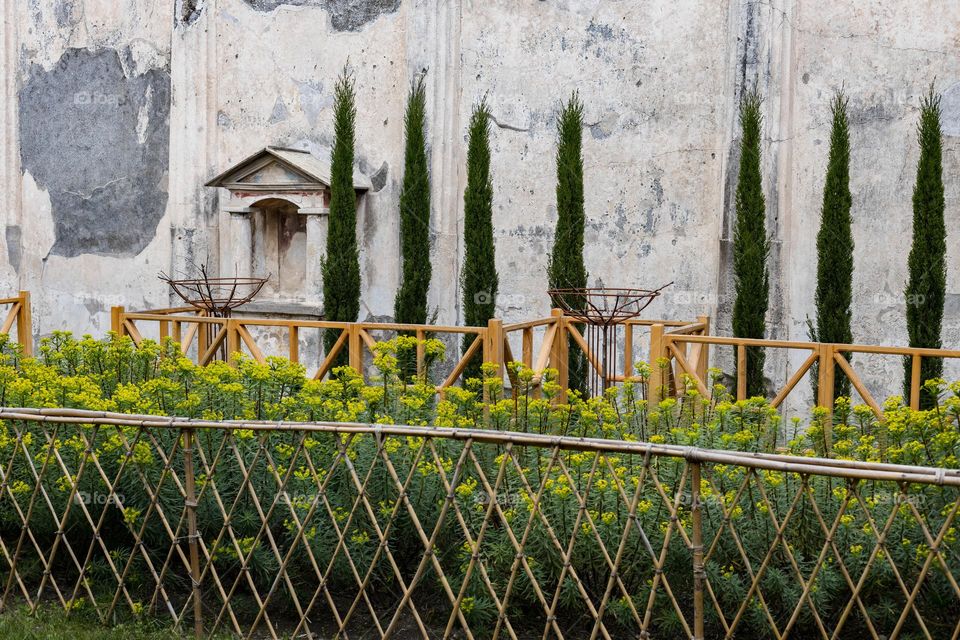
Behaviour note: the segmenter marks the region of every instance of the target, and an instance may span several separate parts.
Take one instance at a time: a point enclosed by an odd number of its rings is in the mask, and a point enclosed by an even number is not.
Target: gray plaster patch
[[[941,122],[942,134],[948,136],[960,136],[960,82],[953,85],[943,92],[941,100],[942,115]]]
[[[321,111],[328,102],[332,105],[332,95],[325,98],[323,91],[323,84],[319,82],[307,81],[309,82],[298,82],[299,100],[301,109],[303,110],[311,127],[315,126]]]
[[[324,7],[330,14],[332,28],[336,31],[358,31],[381,15],[395,12],[399,7],[402,0],[242,0],[248,5],[259,12],[270,12],[282,6],[309,6]]]
[[[372,187],[372,191],[375,193],[381,191],[384,187],[386,183],[388,175],[389,167],[388,163],[384,161],[381,166],[377,171],[377,172],[370,176]]]
[[[74,0],[62,0],[54,7],[54,14],[58,27],[64,28],[71,27],[76,24],[77,20]]]
[[[275,124],[283,121],[287,119],[289,114],[286,106],[281,96],[278,96],[275,103],[270,117],[267,124]]]
[[[15,271],[19,272],[22,255],[21,246],[21,227],[18,225],[7,225],[5,232],[5,238],[7,247],[8,261]]]
[[[188,26],[194,23],[202,15],[204,7],[202,0],[177,0],[176,5],[176,16],[179,24]]]
[[[50,196],[55,234],[52,254],[71,257],[86,253],[127,257],[139,254],[154,237],[167,203],[166,183],[168,164],[170,91],[169,71],[155,68],[140,76],[126,77],[118,51],[110,49],[95,51],[70,48],[50,71],[33,64],[18,96],[22,167]]]

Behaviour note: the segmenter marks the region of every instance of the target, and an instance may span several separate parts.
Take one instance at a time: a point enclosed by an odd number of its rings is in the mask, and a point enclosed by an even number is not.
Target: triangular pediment
[[[292,168],[277,161],[271,161],[259,168],[255,168],[244,175],[239,174],[231,181],[249,186],[301,186],[305,184],[315,184],[319,186],[327,186],[322,183]]]
[[[329,164],[317,158],[307,151],[277,147],[268,147],[244,159],[208,182],[206,186],[259,191],[308,190],[326,190],[330,183],[330,171]],[[354,186],[359,191],[370,190],[370,179],[354,171]]]

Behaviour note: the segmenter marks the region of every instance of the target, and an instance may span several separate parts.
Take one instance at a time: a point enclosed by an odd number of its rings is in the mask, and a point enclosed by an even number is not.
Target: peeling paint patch
[[[287,108],[282,98],[279,95],[276,100],[270,117],[267,124],[275,124],[283,121],[287,119],[289,115]]]
[[[56,238],[50,253],[71,258],[86,253],[124,257],[138,255],[154,237],[167,203],[166,181],[168,165],[170,91],[170,73],[159,68],[129,78],[124,72],[120,52],[110,49],[99,50],[69,49],[50,71],[32,64],[18,98],[22,166],[50,196]]]
[[[332,28],[336,31],[359,31],[367,24],[375,20],[383,14],[395,12],[399,7],[402,0],[242,0],[250,7],[261,12],[270,12],[282,6],[309,6],[324,7],[330,14]]]
[[[384,161],[380,168],[374,174],[370,176],[372,187],[372,191],[375,193],[380,191],[384,188],[388,176],[389,168],[388,162]]]
[[[15,271],[19,272],[22,257],[21,244],[21,238],[22,234],[20,225],[7,225],[5,232],[5,238],[7,247],[8,261]]]
[[[176,5],[176,19],[178,24],[187,26],[192,25],[202,15],[204,8],[204,4],[203,0],[177,0]]]
[[[942,133],[947,136],[956,136],[960,137],[960,83],[956,83],[943,92],[941,101],[942,115]]]
[[[316,126],[318,117],[325,104],[322,83],[316,82],[299,82],[298,86],[300,107],[304,112],[311,127]],[[332,105],[332,95],[328,100]]]

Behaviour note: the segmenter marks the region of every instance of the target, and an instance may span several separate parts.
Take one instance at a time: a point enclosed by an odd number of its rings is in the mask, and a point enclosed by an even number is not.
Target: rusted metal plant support
[[[672,282],[654,290],[600,287],[592,288],[566,288],[550,289],[548,293],[555,304],[574,320],[583,325],[587,345],[584,351],[599,360],[594,362],[595,375],[589,376],[588,391],[593,395],[600,395],[615,382],[614,373],[617,368],[617,329],[636,319],[660,294]],[[627,355],[625,362],[631,359]]]

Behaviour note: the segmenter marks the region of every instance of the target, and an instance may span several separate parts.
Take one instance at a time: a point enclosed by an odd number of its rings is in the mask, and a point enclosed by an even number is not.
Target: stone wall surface
[[[200,264],[218,265],[228,243],[217,192],[203,185],[209,178],[266,145],[292,146],[328,157],[332,138],[332,91],[337,74],[348,62],[357,79],[357,168],[374,182],[358,221],[364,286],[362,318],[390,316],[398,277],[397,207],[403,162],[403,110],[409,83],[416,73],[426,73],[433,198],[433,287],[430,300],[442,322],[458,321],[466,126],[473,104],[485,97],[491,109],[500,316],[512,321],[548,312],[545,271],[556,215],[554,190],[556,118],[560,102],[576,90],[585,104],[586,260],[590,285],[649,287],[675,282],[649,315],[688,318],[710,313],[719,331],[728,331],[731,304],[730,248],[739,135],[736,106],[745,86],[756,84],[765,97],[764,175],[772,240],[770,335],[803,340],[813,306],[815,239],[829,139],[829,99],[842,86],[850,99],[854,233],[856,238],[854,337],[864,343],[904,344],[906,337],[902,295],[911,227],[910,199],[917,156],[915,133],[920,98],[933,80],[944,95],[944,165],[950,252],[960,256],[958,153],[960,140],[960,3],[906,3],[896,0],[826,3],[809,0],[538,0],[3,0],[3,137],[0,284],[3,290],[32,289],[39,333],[60,329],[100,332],[109,327],[109,306],[156,307],[171,301],[157,273],[187,273]],[[950,268],[944,341],[955,348],[960,335],[960,273]],[[767,359],[770,378],[783,378],[803,357],[784,354]],[[872,386],[897,370],[898,362],[864,359]]]

